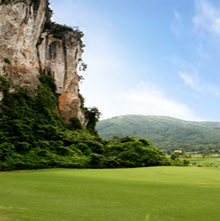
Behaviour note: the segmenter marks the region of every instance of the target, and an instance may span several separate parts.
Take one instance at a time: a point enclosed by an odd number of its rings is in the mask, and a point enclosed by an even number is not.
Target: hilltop
[[[126,135],[140,138],[141,137],[151,140],[156,147],[162,150],[170,150],[181,149],[187,151],[205,151],[220,150],[220,122],[200,122],[186,121],[174,118],[161,116],[128,115],[125,115],[99,121],[97,125],[97,129],[99,133],[103,138],[110,139],[115,136],[122,137]]]

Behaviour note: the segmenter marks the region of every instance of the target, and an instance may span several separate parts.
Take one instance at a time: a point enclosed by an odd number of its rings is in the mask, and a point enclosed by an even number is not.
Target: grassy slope
[[[39,171],[11,172],[0,174],[0,219],[19,220],[55,220],[100,221],[119,221],[146,220],[146,216],[149,215],[149,220],[156,221],[183,221],[187,220],[194,221],[217,221],[220,215],[219,207],[220,199],[219,195],[220,187],[220,169],[216,168],[180,167],[151,167],[147,168],[123,169],[60,169]]]
[[[163,146],[163,148],[167,149],[171,149],[168,147],[183,148],[187,145],[211,144],[210,143],[216,144],[220,143],[220,128],[218,122],[195,122],[185,121],[169,117],[152,116],[134,115],[126,115],[117,117],[116,117],[98,122],[97,129],[100,135],[105,138],[110,139],[114,136],[122,137],[126,135],[146,138],[151,140],[155,145],[157,147]]]

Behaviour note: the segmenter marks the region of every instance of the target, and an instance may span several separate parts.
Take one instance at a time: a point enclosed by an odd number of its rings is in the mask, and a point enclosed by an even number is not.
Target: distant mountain
[[[162,150],[169,150],[182,149],[188,151],[207,151],[220,150],[220,122],[200,122],[186,121],[170,117],[156,116],[130,115],[125,115],[123,116],[115,117],[105,120],[98,121],[97,128],[100,136],[107,139],[111,139],[115,136],[120,137],[127,136],[133,136],[139,138],[145,138],[151,140],[156,147]]]

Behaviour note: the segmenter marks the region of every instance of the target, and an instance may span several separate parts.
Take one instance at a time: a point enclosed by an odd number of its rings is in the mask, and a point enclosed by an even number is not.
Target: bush
[[[57,89],[56,87],[55,80],[52,76],[48,75],[41,75],[39,78],[39,79],[43,85],[44,85],[50,88],[53,93],[55,94]]]
[[[174,160],[178,158],[179,157],[175,154],[172,154],[171,157],[172,160]]]
[[[82,129],[82,127],[81,123],[79,119],[75,117],[71,118],[68,120],[71,122],[68,126],[69,129],[72,130],[77,130]]]
[[[14,153],[15,149],[14,145],[5,142],[5,143],[0,144],[0,161],[5,161],[7,157],[12,157]]]
[[[102,155],[94,153],[93,152],[90,156],[90,159],[89,166],[93,168],[102,168],[104,164],[105,160],[105,157]]]
[[[9,93],[10,83],[4,77],[0,77],[0,88],[5,93],[0,105],[0,170],[29,169],[61,167],[76,168],[104,168],[153,166],[160,165],[165,156],[162,152],[152,146],[151,142],[145,139],[140,139],[128,136],[110,141],[105,140],[98,136],[95,129],[95,125],[98,120],[100,113],[97,108],[86,109],[89,120],[88,129],[82,129],[80,122],[77,118],[71,118],[71,125],[67,125],[57,110],[57,98],[55,94],[56,89],[54,80],[52,76],[44,75],[39,78],[42,83],[38,87],[36,96],[31,96],[28,90],[21,88],[17,88],[17,92]]]
[[[9,58],[4,58],[4,62],[10,64],[11,64],[11,62]]]

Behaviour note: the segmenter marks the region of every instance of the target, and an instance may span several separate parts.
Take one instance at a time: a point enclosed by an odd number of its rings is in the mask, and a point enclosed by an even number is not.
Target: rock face
[[[54,76],[57,87],[57,92],[61,94],[59,98],[59,110],[68,124],[71,117],[78,117],[82,124],[86,127],[86,120],[82,111],[80,108],[80,100],[78,96],[79,87],[78,84],[78,73],[77,71],[82,52],[82,42],[77,32],[70,29],[63,30],[58,37],[53,33],[53,29],[56,24],[52,24],[50,20],[52,13],[48,6],[48,0],[0,0],[0,75],[5,75],[10,77],[15,85],[26,87],[34,94],[35,91],[39,83],[38,76],[41,74],[48,74]],[[44,25],[48,23],[51,24],[49,28]],[[2,99],[2,95],[0,93],[0,99]]]

